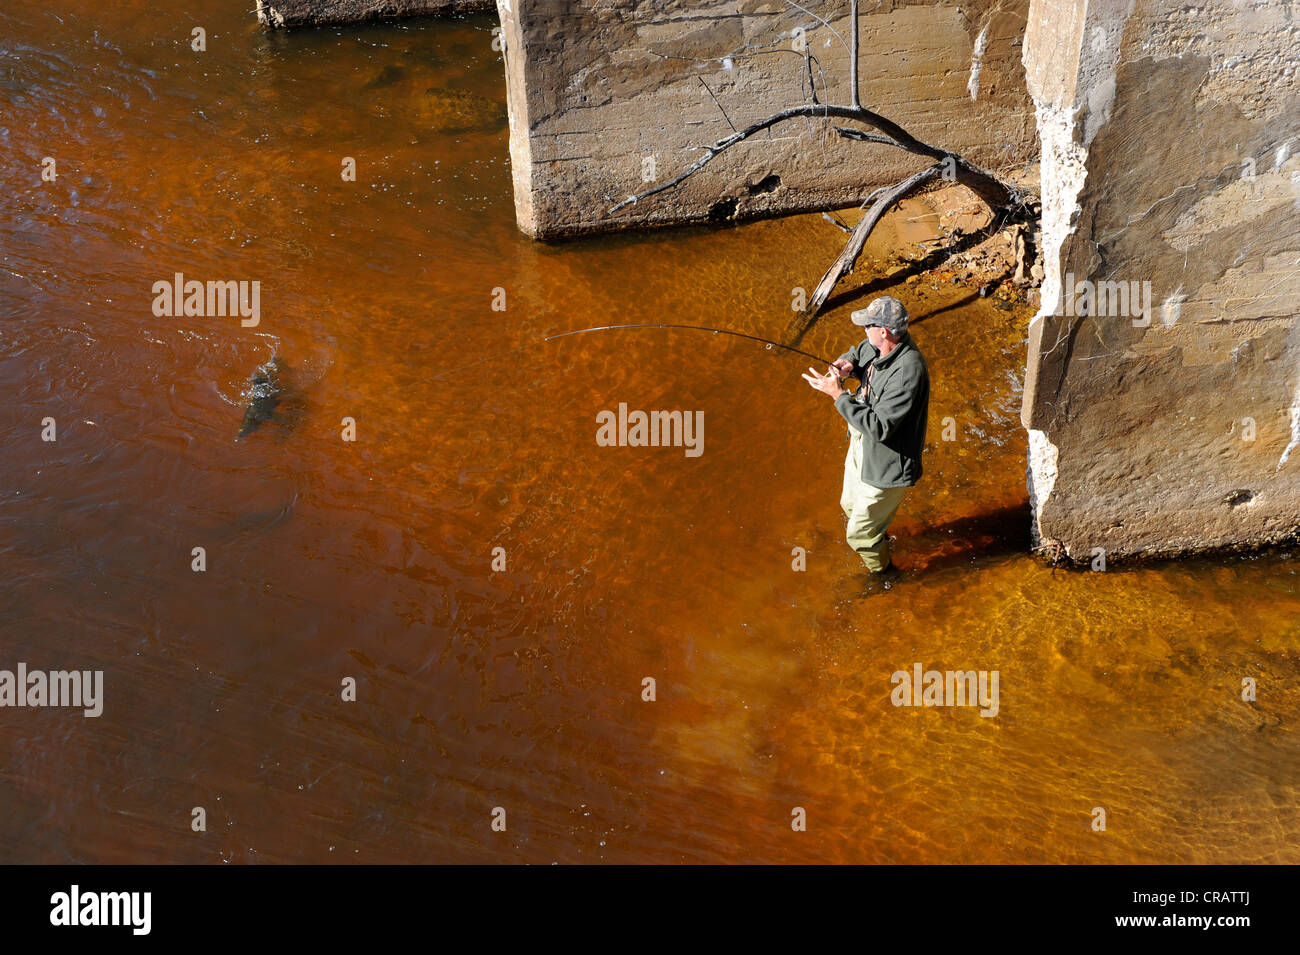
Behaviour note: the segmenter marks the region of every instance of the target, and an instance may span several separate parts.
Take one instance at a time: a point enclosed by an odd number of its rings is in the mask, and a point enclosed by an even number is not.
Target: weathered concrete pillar
[[[1073,559],[1091,560],[1097,547],[1109,555],[1172,553],[1280,541],[1300,531],[1300,198],[1300,84],[1296,81],[1300,26],[1294,5],[1262,0],[1032,0],[1023,56],[1042,144],[1043,240],[1046,263],[1042,308],[1033,321],[1022,421],[1030,431],[1029,479],[1036,534],[1044,546],[1060,543]]]
[[[640,226],[750,217],[848,205],[918,169],[923,161],[891,147],[844,141],[825,120],[791,121],[730,150],[678,188],[609,216],[609,206],[679,172],[702,155],[697,149],[782,108],[807,101],[809,87],[803,48],[813,56],[813,76],[821,102],[848,103],[848,0],[815,8],[828,25],[780,0],[633,0],[615,5],[589,0],[497,0],[505,47],[516,212],[521,230],[545,238]],[[862,102],[924,140],[959,152],[978,164],[1003,172],[1034,157],[1037,145],[1019,57],[1027,0],[897,0],[882,7],[863,2],[860,57]]]
[[[345,22],[356,22],[370,20],[488,9],[493,8],[493,0],[256,0],[257,17],[263,25],[274,28],[283,28]]]

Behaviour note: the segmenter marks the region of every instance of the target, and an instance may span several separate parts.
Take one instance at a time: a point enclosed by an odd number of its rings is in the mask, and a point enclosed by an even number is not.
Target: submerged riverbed
[[[892,289],[911,308],[933,380],[926,472],[892,529],[904,577],[890,591],[870,590],[841,536],[842,419],[798,377],[807,361],[761,344],[692,331],[630,330],[541,341],[554,332],[618,322],[707,324],[790,342],[792,288],[812,288],[844,239],[817,216],[537,245],[514,228],[502,71],[488,16],[266,35],[243,4],[211,4],[197,17],[138,0],[84,4],[19,0],[0,13],[0,388],[1,667],[103,669],[103,712],[0,708],[0,860],[8,862],[502,861],[547,862],[1299,862],[1300,575],[1292,552],[1067,572],[1029,556],[1024,432],[1018,419],[1028,313],[923,280]],[[923,668],[999,671],[999,711],[893,706],[891,674]],[[703,413],[702,453],[597,444],[598,414],[627,408]],[[257,325],[230,316],[155,316],[152,286],[179,273],[196,280],[261,282]],[[275,418],[238,440],[250,375],[276,355],[294,392]],[[846,315],[865,297],[847,295],[798,339],[800,349],[834,358],[856,340]],[[192,808],[205,808],[207,832],[191,831]],[[190,49],[193,27],[206,29],[206,53]],[[56,159],[58,179],[42,183],[43,158]],[[493,807],[506,810],[506,832],[491,829]],[[1258,700],[1242,702],[1243,679],[1257,682]],[[356,160],[356,182],[340,178],[345,156]]]

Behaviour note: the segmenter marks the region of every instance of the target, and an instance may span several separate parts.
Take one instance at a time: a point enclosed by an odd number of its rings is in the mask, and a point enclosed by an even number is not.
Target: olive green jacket
[[[880,359],[878,351],[867,339],[840,357],[853,363],[852,376],[863,382],[856,397],[845,393],[835,399],[835,407],[851,428],[863,434],[862,481],[878,488],[904,487],[916,484],[922,473],[921,461],[927,426],[929,395],[929,376],[925,360],[909,335],[887,356]],[[876,369],[868,387],[868,366],[874,363]]]

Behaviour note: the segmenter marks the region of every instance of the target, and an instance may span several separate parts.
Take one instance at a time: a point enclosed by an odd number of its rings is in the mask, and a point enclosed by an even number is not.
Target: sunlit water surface
[[[107,702],[98,720],[64,710],[0,709],[0,861],[109,862],[403,861],[1300,862],[1296,736],[1300,582],[1290,553],[1055,573],[1028,552],[1024,433],[1018,421],[1027,313],[924,280],[899,287],[934,378],[926,472],[894,527],[904,577],[891,591],[870,590],[841,536],[842,421],[798,378],[807,361],[761,344],[695,332],[620,331],[541,341],[558,331],[622,322],[692,322],[793,341],[792,288],[813,286],[844,237],[818,217],[537,245],[514,227],[502,72],[488,17],[265,35],[240,2],[185,13],[143,0],[91,3],[16,1],[0,13],[0,387],[1,666],[103,669]],[[1000,712],[892,706],[890,674],[914,665],[999,671]],[[261,321],[153,315],[151,285],[179,271],[190,278],[261,281]],[[598,447],[596,415],[623,402],[631,409],[704,411],[704,450]],[[254,434],[236,441],[249,375],[275,353],[286,363],[294,398]],[[846,314],[883,285],[864,272],[798,345],[832,358],[855,341]],[[1242,678],[1256,678],[1258,702],[1241,701]],[[57,181],[40,182],[44,156],[57,159]],[[357,159],[357,182],[340,179],[343,156]],[[190,50],[192,27],[206,29],[207,52]],[[207,832],[190,830],[194,806],[206,808]],[[492,807],[507,810],[506,832],[490,829]],[[57,420],[57,442],[40,440],[44,417]],[[344,678],[356,678],[358,701],[340,699]],[[807,811],[807,832],[791,829],[793,807]],[[202,546],[208,570],[191,571],[192,549]],[[342,441],[343,418],[356,420],[357,441]]]

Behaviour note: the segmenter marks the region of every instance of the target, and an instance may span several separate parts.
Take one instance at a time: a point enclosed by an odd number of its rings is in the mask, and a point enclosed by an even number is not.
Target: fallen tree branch
[[[858,141],[862,141],[894,146],[900,145],[888,137],[846,127],[841,127],[837,126],[833,128],[840,136]]]
[[[900,125],[861,105],[858,76],[858,0],[850,0],[851,35],[849,44],[825,20],[791,0],[785,2],[820,21],[849,50],[850,106],[818,103],[807,50],[804,54],[813,102],[786,108],[739,130],[711,144],[692,147],[706,153],[674,178],[623,199],[608,210],[611,215],[648,197],[676,187],[729,148],[779,124],[795,118],[845,119],[863,123],[873,131],[837,126],[835,132],[846,139],[895,147],[937,162],[890,188],[874,191],[862,204],[872,204],[852,232],[847,246],[820,281],[807,309],[812,316],[822,307],[840,279],[851,272],[873,228],[895,203],[938,177],[961,184],[972,190],[995,213],[1018,213],[1028,207],[1028,198],[1018,187],[973,164],[959,155],[916,139]]]
[[[910,152],[937,160],[952,155],[955,161],[961,158],[916,139],[895,123],[870,110],[860,107],[826,104],[803,104],[782,110],[750,125],[712,144],[694,147],[708,153],[674,178],[621,201],[608,210],[611,214],[650,196],[674,187],[696,172],[722,152],[762,131],[791,119],[802,117],[840,118],[860,121],[878,130],[888,138],[885,142]]]
[[[851,0],[850,14],[851,24],[850,79],[851,104],[855,107],[861,107],[859,85],[859,33],[858,0]]]
[[[837,227],[846,233],[851,233],[853,230],[839,219],[839,218],[828,212],[821,213],[823,218]]]
[[[918,140],[897,124],[866,108],[828,104],[804,104],[782,110],[750,125],[712,144],[694,147],[708,153],[672,179],[623,200],[610,208],[609,215],[658,193],[673,188],[702,168],[722,152],[762,131],[793,118],[811,117],[851,119],[865,123],[880,131],[884,136],[837,127],[837,131],[849,138],[891,145],[909,152],[937,160],[949,160],[949,175],[972,189],[994,208],[1023,200],[1019,190],[967,161],[958,155]]]
[[[859,257],[871,232],[890,208],[900,200],[942,174],[944,165],[940,163],[929,167],[909,177],[883,193],[875,202],[854,228],[844,249],[822,278],[808,304],[807,310],[810,315],[816,315],[840,279],[851,272]]]
[[[709,94],[711,98],[717,106],[731,129],[735,131],[735,126],[732,122],[719,101],[702,77],[697,75],[697,78]]]

